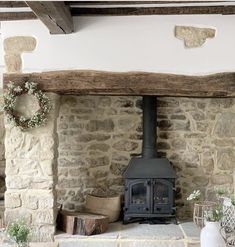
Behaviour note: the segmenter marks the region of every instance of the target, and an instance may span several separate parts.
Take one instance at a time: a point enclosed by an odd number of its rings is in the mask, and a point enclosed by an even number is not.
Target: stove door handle
[[[147,186],[150,186],[151,184],[151,180],[147,180],[146,183]]]

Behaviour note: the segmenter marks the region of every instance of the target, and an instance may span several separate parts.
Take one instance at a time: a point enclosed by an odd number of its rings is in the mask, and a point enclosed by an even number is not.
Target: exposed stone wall
[[[123,191],[123,185],[122,174],[128,163],[131,153],[140,153],[140,141],[141,135],[140,122],[141,110],[136,106],[137,102],[135,97],[130,97],[82,96],[62,96],[61,103],[60,113],[58,121],[59,145],[58,174],[58,200],[64,202],[67,209],[78,209],[84,204],[84,196],[89,192],[110,194]]]
[[[194,189],[200,189],[207,199],[211,199],[214,194],[214,189],[219,186],[227,187],[232,192],[234,192],[234,177],[235,167],[234,163],[235,151],[234,147],[235,139],[235,99],[198,99],[176,98],[164,98],[159,101],[159,107],[158,111],[159,117],[159,134],[158,145],[162,152],[162,155],[166,155],[173,164],[177,172],[178,177],[177,182],[178,193],[177,198],[178,212],[179,216],[183,217],[191,215],[190,208],[185,199]]]
[[[33,130],[23,132],[16,128],[6,124],[5,150],[6,162],[6,180],[7,190],[5,194],[5,211],[6,223],[14,221],[18,218],[23,218],[32,225],[34,240],[41,241],[47,241],[52,240],[55,229],[56,203],[55,193],[57,158],[57,152],[58,140],[56,132],[56,120],[58,116],[59,96],[54,94],[49,94],[53,108],[50,113],[47,125]],[[21,101],[16,105],[20,106],[17,110],[25,114],[31,115],[38,107],[33,96],[25,96],[18,99]]]
[[[128,97],[80,96],[62,96],[60,112],[58,120],[59,148],[58,171],[58,201],[63,202],[66,209],[80,209],[84,203],[84,198],[87,193],[121,193],[123,189],[123,183],[122,174],[128,164],[131,153],[140,153],[142,132],[141,123],[142,112],[141,107],[141,97]],[[182,217],[190,215],[190,208],[185,199],[190,192],[195,189],[201,189],[209,198],[214,187],[220,185],[226,186],[233,192],[234,186],[235,152],[234,148],[235,140],[235,99],[197,99],[175,98],[158,98],[158,145],[159,155],[168,157],[172,162],[177,172],[177,197],[178,215]]]

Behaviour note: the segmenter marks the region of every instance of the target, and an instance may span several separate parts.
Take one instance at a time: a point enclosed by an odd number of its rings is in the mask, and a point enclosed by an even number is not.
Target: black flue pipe
[[[156,138],[157,132],[156,134],[157,128],[156,130],[157,122],[157,100],[155,96],[143,96],[143,132],[142,153],[142,157],[145,158],[156,158],[157,156],[156,143]]]

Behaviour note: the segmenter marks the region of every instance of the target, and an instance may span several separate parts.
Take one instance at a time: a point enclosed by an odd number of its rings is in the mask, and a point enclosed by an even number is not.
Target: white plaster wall
[[[206,16],[195,15],[193,16],[133,16],[111,17],[84,17],[74,18],[76,32],[69,35],[50,35],[46,27],[39,20],[26,21],[2,22],[2,38],[19,35],[25,35],[36,36],[38,43],[36,50],[31,54],[24,54],[23,58],[24,72],[31,71],[40,71],[66,69],[91,69],[113,71],[142,71],[167,72],[189,74],[203,74],[224,71],[235,71],[235,16],[226,16],[214,15]],[[191,25],[215,27],[217,31],[215,39],[209,39],[203,47],[191,49],[184,48],[183,42],[174,37],[174,25]]]

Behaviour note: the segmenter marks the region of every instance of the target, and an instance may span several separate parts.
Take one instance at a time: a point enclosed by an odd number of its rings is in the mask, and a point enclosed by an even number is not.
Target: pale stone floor
[[[199,239],[200,231],[192,222],[185,222],[178,225],[171,224],[167,225],[160,225],[140,224],[136,223],[124,225],[120,222],[110,224],[109,228],[107,232],[103,234],[90,236],[72,235],[67,234],[59,232],[55,237],[55,241],[59,243],[59,247],[200,247]]]

